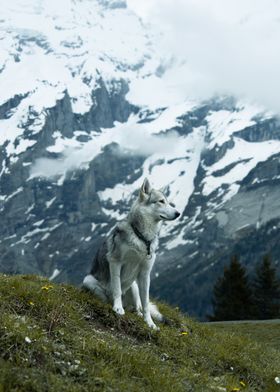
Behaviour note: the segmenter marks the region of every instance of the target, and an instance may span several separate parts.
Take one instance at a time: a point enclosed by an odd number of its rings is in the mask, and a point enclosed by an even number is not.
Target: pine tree
[[[237,256],[233,256],[230,265],[224,268],[224,275],[218,279],[214,287],[212,304],[213,304],[214,315],[209,317],[210,321],[235,320],[251,319],[253,310],[252,292],[249,285],[245,269],[238,260]]]
[[[256,276],[253,283],[253,288],[254,300],[256,308],[256,319],[271,319],[280,317],[280,283],[276,275],[276,270],[272,265],[270,255],[265,255],[262,262],[256,269]]]

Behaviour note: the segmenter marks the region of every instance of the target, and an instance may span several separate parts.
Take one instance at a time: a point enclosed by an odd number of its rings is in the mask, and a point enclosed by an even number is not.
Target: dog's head
[[[147,178],[146,177],[140,189],[139,194],[139,201],[144,208],[145,206],[145,211],[151,215],[154,219],[159,221],[162,220],[166,221],[169,220],[173,220],[179,217],[180,213],[176,209],[174,205],[168,201],[162,190],[157,190],[152,188]]]

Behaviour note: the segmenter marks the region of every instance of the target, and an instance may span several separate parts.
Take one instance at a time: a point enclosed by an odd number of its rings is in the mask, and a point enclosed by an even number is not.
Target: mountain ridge
[[[267,252],[271,252],[275,262],[279,267],[278,248],[280,207],[277,196],[279,189],[280,129],[278,116],[248,102],[231,97],[216,97],[202,101],[176,95],[170,86],[168,73],[173,63],[160,57],[155,36],[121,1],[112,2],[94,1],[76,2],[65,0],[57,8],[53,2],[37,1],[35,8],[32,1],[16,1],[3,10],[0,33],[1,45],[0,83],[3,87],[0,94],[0,212],[2,224],[0,231],[0,270],[7,273],[38,273],[49,277],[57,270],[56,280],[79,284],[90,266],[92,258],[100,241],[119,219],[125,217],[143,179],[147,176],[156,188],[168,184],[167,194],[182,213],[180,220],[162,227],[159,252],[153,275],[152,289],[154,294],[179,305],[192,314],[202,318],[211,311],[211,289],[213,282],[233,252],[239,253],[242,263],[253,265]],[[250,244],[250,255],[245,248],[245,243]]]

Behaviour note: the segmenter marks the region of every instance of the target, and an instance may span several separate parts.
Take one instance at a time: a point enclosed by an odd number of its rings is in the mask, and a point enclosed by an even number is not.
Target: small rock
[[[162,353],[160,357],[161,361],[165,361],[169,359],[169,358],[168,354],[164,353],[163,354]]]

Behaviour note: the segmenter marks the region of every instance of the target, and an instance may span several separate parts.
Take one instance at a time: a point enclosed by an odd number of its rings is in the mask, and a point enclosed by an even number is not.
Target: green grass
[[[280,350],[280,322],[275,322],[267,321],[263,322],[255,321],[248,322],[244,322],[238,323],[234,322],[230,322],[222,323],[224,322],[214,323],[209,323],[209,326],[213,327],[218,331],[233,333],[245,336],[260,343],[264,345],[270,346],[271,348]]]
[[[222,332],[215,328],[203,325],[183,316],[178,310],[164,305],[159,305],[162,312],[170,321],[167,325],[161,325],[161,331],[151,331],[137,315],[129,313],[121,317],[114,314],[110,306],[100,302],[91,294],[71,286],[50,284],[49,280],[34,276],[0,276],[0,392],[13,391],[39,392],[84,391],[151,391],[155,392],[176,391],[279,391],[280,387],[275,382],[275,377],[280,375],[280,352],[261,344],[244,336],[237,336],[231,332]]]

